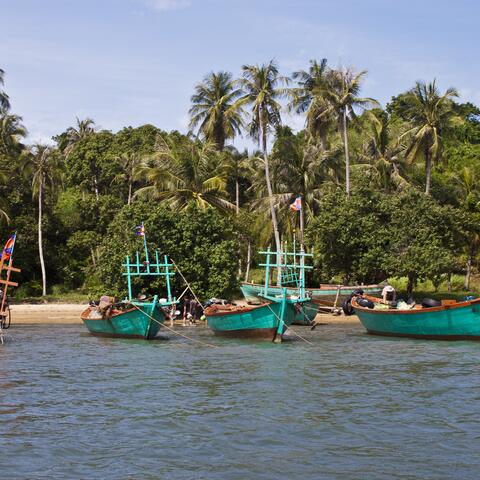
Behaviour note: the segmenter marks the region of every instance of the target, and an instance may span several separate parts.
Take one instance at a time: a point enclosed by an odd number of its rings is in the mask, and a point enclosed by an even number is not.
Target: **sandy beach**
[[[52,303],[48,304],[19,304],[11,306],[12,316],[12,324],[81,324],[80,314],[87,307],[82,304],[61,304]],[[356,316],[334,315],[322,313],[317,315],[316,320],[319,323],[329,324],[342,323],[358,323],[358,319]],[[181,324],[181,321],[177,321],[176,324]]]

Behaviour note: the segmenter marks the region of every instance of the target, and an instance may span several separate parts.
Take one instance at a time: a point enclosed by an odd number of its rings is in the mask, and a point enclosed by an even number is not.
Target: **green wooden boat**
[[[370,297],[366,297],[371,303],[372,308],[358,305],[360,298],[353,298],[351,302],[353,308],[368,333],[378,335],[446,340],[454,340],[471,339],[480,340],[480,299],[460,302],[449,300],[442,301],[441,305],[432,307],[416,306],[406,310],[391,308],[382,305],[380,299],[374,299]]]
[[[81,317],[86,327],[94,335],[112,337],[125,337],[147,339],[153,339],[157,334],[161,326],[165,320],[165,314],[155,296],[152,302],[132,302],[123,307],[119,305],[111,311],[108,315],[102,316],[95,307],[90,306],[82,313]]]
[[[205,309],[208,325],[216,335],[240,338],[252,338],[263,339],[272,341],[279,340],[289,325],[293,322],[295,313],[293,304],[289,303],[285,302],[269,302],[261,305],[249,306],[234,306],[228,305],[224,306],[214,305],[210,306]]]
[[[127,277],[128,297],[118,303],[108,297],[103,297],[98,305],[90,305],[81,315],[82,320],[91,334],[99,336],[153,339],[156,335],[166,319],[166,314],[178,301],[171,295],[170,278],[175,273],[171,269],[174,265],[169,263],[165,254],[161,263],[158,250],[155,254],[155,261],[150,263],[144,228],[142,222],[141,230],[144,242],[145,260],[141,261],[140,256],[137,250],[135,261],[131,261],[130,257],[126,255],[126,262],[122,265],[124,269],[123,275]],[[134,299],[132,288],[132,277],[146,277],[165,277],[167,293],[167,298],[159,299],[156,294],[151,301]]]
[[[317,305],[328,306],[332,306],[336,303],[337,307],[341,305],[342,301],[349,297],[356,289],[362,289],[364,293],[373,296],[381,296],[382,286],[378,285],[360,285],[354,286],[332,285],[326,284],[316,288],[305,288],[305,292]],[[248,303],[258,303],[261,298],[259,295],[264,290],[264,285],[248,282],[241,282],[241,291]],[[271,295],[281,294],[281,286],[275,286],[269,285],[269,291]],[[287,295],[295,294],[296,288],[287,286]]]
[[[297,315],[303,319],[308,315],[313,316],[312,311],[315,307],[309,298],[305,296],[304,279],[305,270],[312,267],[305,266],[305,257],[313,255],[304,253],[302,249],[299,253],[293,252],[283,252],[279,255],[269,249],[258,253],[266,255],[266,263],[259,266],[265,267],[265,284],[259,296],[262,300],[262,304],[245,307],[230,305],[222,306],[214,305],[205,309],[205,313],[209,327],[218,335],[242,337],[253,337],[267,339],[280,342],[287,327],[292,324]],[[269,288],[269,278],[272,269],[281,269],[282,284],[294,283],[297,285],[292,294],[287,294],[287,288],[285,287],[273,295]],[[283,258],[281,264],[273,264],[270,260],[272,256]],[[288,258],[292,256],[300,261],[288,262]]]

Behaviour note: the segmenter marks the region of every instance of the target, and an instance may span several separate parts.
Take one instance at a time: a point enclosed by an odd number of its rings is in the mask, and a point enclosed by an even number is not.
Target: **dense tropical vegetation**
[[[145,221],[149,243],[172,256],[201,297],[234,295],[239,281],[249,275],[257,260],[255,250],[268,245],[278,250],[295,235],[314,251],[315,268],[309,282],[378,282],[396,277],[404,277],[409,294],[419,281],[429,280],[436,286],[462,274],[466,290],[477,267],[480,250],[480,109],[471,103],[459,103],[456,89],[440,90],[436,82],[417,82],[411,89],[394,96],[384,109],[375,99],[362,96],[362,84],[367,72],[330,68],[326,59],[311,61],[307,69],[294,72],[290,78],[282,75],[274,60],[261,65],[243,65],[237,79],[231,72],[211,72],[194,87],[189,114],[191,132],[165,131],[151,124],[115,132],[99,129],[91,118],[80,119],[53,138],[50,145],[30,145],[22,118],[13,113],[4,70],[0,70],[0,219],[3,242],[11,231],[19,232],[15,258],[22,269],[20,294],[34,296],[72,292],[96,295],[105,292],[124,293],[120,268],[123,255],[142,247],[133,228]],[[234,146],[239,135],[251,137],[258,145],[257,152],[239,152]],[[304,116],[304,129],[296,133],[284,121],[289,113]],[[299,232],[300,215],[288,208],[297,196],[302,197],[304,231]]]

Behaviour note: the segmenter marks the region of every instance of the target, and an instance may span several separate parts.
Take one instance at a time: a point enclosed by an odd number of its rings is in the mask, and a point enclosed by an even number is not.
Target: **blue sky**
[[[413,86],[416,79],[431,80],[436,77],[442,89],[453,86],[459,89],[463,100],[480,104],[480,68],[477,31],[480,14],[480,1],[471,0],[256,0],[0,0],[0,67],[6,72],[4,89],[10,94],[13,112],[22,116],[30,134],[30,141],[45,141],[74,123],[76,117],[92,117],[100,127],[116,131],[124,126],[151,123],[163,129],[187,131],[189,100],[195,84],[209,71],[228,70],[238,75],[242,64],[262,63],[275,57],[284,75],[307,66],[309,59],[327,58],[330,65],[352,66],[369,72],[362,93],[385,104],[390,97]],[[302,126],[301,118],[285,118],[285,122],[297,128]]]

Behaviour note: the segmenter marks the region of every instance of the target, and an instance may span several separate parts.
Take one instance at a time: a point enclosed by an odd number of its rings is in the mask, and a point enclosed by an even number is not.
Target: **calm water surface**
[[[201,327],[181,330],[220,347],[214,349],[177,338],[153,342],[92,337],[80,326],[15,326],[9,332],[9,342],[0,348],[0,479],[274,479],[480,479],[480,343],[418,341],[367,336],[359,325],[323,325],[312,332],[306,328],[296,327],[313,345],[296,340],[279,345],[218,339]]]

